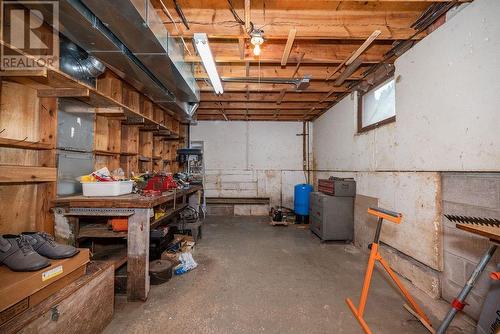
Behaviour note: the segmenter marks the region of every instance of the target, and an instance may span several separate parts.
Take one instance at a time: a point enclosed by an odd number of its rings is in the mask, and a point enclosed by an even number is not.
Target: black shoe
[[[51,259],[60,259],[69,258],[79,253],[79,250],[73,246],[60,244],[55,242],[53,237],[47,233],[43,232],[23,232],[22,235],[25,236],[35,251],[39,254]]]
[[[22,235],[5,235],[0,237],[0,264],[4,264],[12,270],[15,271],[36,271],[46,267],[50,266],[50,261],[46,258],[34,251],[26,237]]]

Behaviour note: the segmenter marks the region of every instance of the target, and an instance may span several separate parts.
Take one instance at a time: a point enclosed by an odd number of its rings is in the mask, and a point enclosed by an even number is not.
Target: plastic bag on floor
[[[191,253],[189,252],[184,252],[179,255],[179,261],[182,261],[181,262],[175,269],[175,275],[181,275],[197,267],[197,264],[193,258]]]

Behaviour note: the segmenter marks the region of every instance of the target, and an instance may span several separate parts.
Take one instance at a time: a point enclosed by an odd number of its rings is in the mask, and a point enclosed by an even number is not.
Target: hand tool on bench
[[[414,315],[422,322],[427,329],[432,330],[432,327],[429,320],[423,311],[413,299],[387,263],[382,257],[378,250],[382,224],[384,219],[393,223],[400,224],[402,219],[402,214],[376,207],[368,208],[368,213],[374,216],[378,217],[378,221],[374,240],[369,247],[371,250],[364,281],[358,309],[356,308],[351,300],[347,297],[346,302],[355,317],[366,334],[371,334],[372,332],[363,318],[367,298],[372,276],[376,261],[380,262],[383,267],[389,275],[409,303],[409,308],[414,312],[410,312]]]
[[[437,332],[439,334],[444,334],[457,313],[463,309],[466,305],[465,300],[494,254],[500,242],[500,220],[492,218],[483,218],[463,216],[453,215],[445,215],[449,220],[456,223],[456,228],[478,235],[489,238],[491,244],[477,265],[459,294],[451,303],[452,307],[443,320]],[[493,272],[492,278],[495,276]]]

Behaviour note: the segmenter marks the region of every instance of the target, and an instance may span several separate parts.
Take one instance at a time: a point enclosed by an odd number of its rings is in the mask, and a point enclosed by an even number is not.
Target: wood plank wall
[[[50,88],[29,84],[29,79],[10,78],[4,75],[0,81],[0,234],[37,230],[53,233],[53,216],[50,210],[52,200],[56,195],[56,180],[57,176],[56,161],[57,113],[58,97],[55,89],[55,97],[39,97],[38,90]],[[186,126],[116,76],[109,70],[97,80],[96,91],[118,102],[150,120],[165,126],[168,130],[179,135],[175,139],[155,136],[154,132],[140,125],[124,125],[125,116],[116,107],[112,110],[94,109],[97,113],[95,118],[94,141],[95,169],[106,166],[111,170],[121,166],[127,176],[140,172],[155,171],[177,172],[180,166],[175,162],[177,148],[185,145]]]

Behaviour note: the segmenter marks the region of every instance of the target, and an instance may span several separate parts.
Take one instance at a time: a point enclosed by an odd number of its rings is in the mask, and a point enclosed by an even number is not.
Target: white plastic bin
[[[114,181],[110,182],[81,182],[83,190],[83,196],[93,197],[114,196],[118,196],[131,193],[133,186],[134,181]]]

